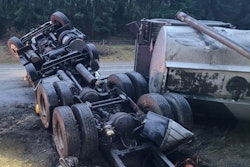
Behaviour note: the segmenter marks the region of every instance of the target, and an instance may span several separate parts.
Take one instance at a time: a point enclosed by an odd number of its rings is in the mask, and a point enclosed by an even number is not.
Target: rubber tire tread
[[[108,75],[107,84],[109,88],[113,88],[115,86],[120,89],[128,96],[132,99],[135,100],[135,89],[131,81],[127,75],[122,73],[117,73],[119,74],[111,74],[109,77]]]
[[[79,157],[80,153],[80,137],[79,126],[70,107],[68,106],[61,106],[55,108],[53,114],[53,130],[54,142],[55,142],[58,154],[63,158],[70,156],[74,156]],[[64,150],[61,150],[59,145],[58,142],[58,135],[59,135],[57,130],[58,126],[61,130],[62,140]]]
[[[98,61],[99,63],[99,53],[95,45],[91,43],[90,43],[86,44],[86,45],[84,49],[88,52],[89,52],[90,58],[89,66],[92,68],[92,71],[97,71],[100,67]]]
[[[17,52],[18,49],[22,48],[24,45],[20,39],[14,36],[10,38],[7,43],[8,47],[12,54],[16,59],[19,59],[19,56]],[[17,50],[16,51],[15,49],[15,53],[11,47],[11,45],[14,45],[15,46]]]
[[[27,75],[32,83],[33,83],[35,86],[37,82],[40,78],[37,71],[35,67],[32,63],[29,63],[25,65],[25,70],[26,68]]]
[[[84,102],[88,101],[89,102],[95,102],[99,100],[99,96],[97,91],[93,89],[88,87],[84,87],[81,92],[80,95],[81,100]]]
[[[98,149],[98,132],[96,126],[95,120],[93,115],[90,109],[87,105],[82,103],[83,104],[76,104],[71,107],[77,121],[79,125],[81,134],[81,152],[80,157],[82,160],[86,160],[89,158],[93,157],[96,153]]]
[[[99,53],[96,47],[93,43],[88,43],[87,45],[86,43],[86,47],[87,49],[85,50],[91,51],[93,55],[94,56],[90,58],[94,60],[96,59],[99,60]]]
[[[130,72],[126,73],[126,74],[132,82],[133,85],[135,89],[135,99],[137,100],[140,96],[149,92],[148,88],[148,84],[144,77],[139,73],[137,72],[132,71],[134,72]]]
[[[57,11],[58,12],[54,12],[51,16],[50,19],[52,23],[53,24],[57,23],[57,22],[61,24],[62,27],[68,24],[69,25],[71,26],[71,23],[67,16],[61,12]]]
[[[187,100],[181,95],[174,93],[165,93],[163,96],[169,103],[173,110],[175,117],[175,119],[174,120],[186,128],[190,130],[192,130],[193,126],[193,114],[190,106]]]
[[[41,98],[45,99],[44,100],[44,107],[45,111],[46,119],[44,120],[41,114],[42,113],[39,113],[41,120],[45,128],[51,129],[52,127],[51,122],[52,124],[52,120],[53,112],[54,108],[58,106],[58,97],[54,88],[52,84],[47,83],[45,84],[40,84],[38,87],[36,94],[37,103],[39,107],[39,111],[41,112],[41,108],[43,108],[41,105]]]
[[[140,97],[137,102],[138,107],[144,112],[147,113],[149,111],[151,111],[163,116],[167,117],[171,119],[175,118],[170,105],[165,99],[162,95],[155,93],[147,93],[149,94],[145,94]]]
[[[59,104],[63,106],[69,105],[69,106],[73,104],[74,102],[72,93],[66,81],[57,81],[59,82],[54,82],[53,85],[55,89],[59,99]]]

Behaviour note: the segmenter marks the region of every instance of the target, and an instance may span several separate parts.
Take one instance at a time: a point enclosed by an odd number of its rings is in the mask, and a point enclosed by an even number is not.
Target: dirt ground
[[[33,91],[26,81],[23,80],[25,73],[22,67],[13,69],[9,66],[1,66],[0,71],[0,167],[55,167],[59,158],[54,145],[51,132],[44,129],[39,118],[34,111],[34,98]],[[250,122],[238,122],[232,121],[196,118],[195,126],[194,128],[195,138],[194,142],[189,144],[188,147],[180,151],[195,159],[198,163],[200,167],[250,167],[250,135],[249,131],[250,127]],[[92,162],[84,162],[81,166],[90,167],[94,166],[103,167],[109,166],[99,153]]]
[[[198,121],[197,120],[194,131],[195,135],[195,140],[190,149],[191,154],[195,157],[200,161],[199,166],[210,167],[248,167],[250,163],[250,137],[249,130],[250,126],[249,122],[235,122],[227,120],[202,119]]]

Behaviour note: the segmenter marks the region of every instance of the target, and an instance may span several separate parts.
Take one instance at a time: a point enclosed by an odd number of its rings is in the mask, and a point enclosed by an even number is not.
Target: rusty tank
[[[202,116],[237,119],[244,120],[250,120],[250,66],[250,55],[249,48],[250,38],[245,38],[250,35],[250,30],[241,30],[237,29],[231,24],[218,21],[200,20],[195,19],[182,12],[178,12],[176,16],[179,20],[169,19],[145,19],[141,20],[140,24],[134,22],[128,25],[133,31],[137,38],[136,47],[135,63],[134,70],[142,74],[148,79],[149,87],[149,92],[163,94],[167,92],[173,92],[183,95],[189,102],[195,116]]]

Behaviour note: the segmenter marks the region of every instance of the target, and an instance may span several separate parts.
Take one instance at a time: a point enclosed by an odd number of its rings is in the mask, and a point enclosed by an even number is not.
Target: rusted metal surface
[[[165,56],[167,49],[166,47],[162,47],[167,45],[167,41],[165,40],[164,40],[166,36],[165,34],[161,34],[163,35],[161,36],[158,35],[158,37],[156,41],[152,55],[150,66],[149,75],[149,92],[160,93],[164,92],[166,76],[167,74],[167,69],[165,63]]]
[[[176,63],[181,66],[182,63],[191,64],[189,65],[194,67],[199,66],[201,70],[205,67],[210,67],[211,70],[216,66],[224,66],[222,70],[229,70],[233,67],[241,66],[245,71],[250,64],[250,60],[245,57],[241,56],[236,52],[215,40],[208,36],[202,33],[198,32],[192,28],[185,26],[163,26],[158,34],[158,37],[156,41],[154,46],[152,55],[150,68],[149,77],[150,92],[155,92],[159,93],[165,91],[164,88],[168,68],[168,63]],[[243,38],[247,35],[250,35],[250,31],[243,31],[232,29],[225,28],[221,27],[213,27],[217,30],[234,39],[238,39],[239,43],[245,45],[250,43],[249,39]],[[212,82],[216,82],[215,80]]]
[[[250,81],[249,76],[250,68],[243,68],[235,66],[231,66],[231,70],[229,71],[227,66],[213,66],[213,67],[206,65],[194,66],[195,64],[190,65],[185,63],[181,65],[177,63],[168,63],[168,75],[166,83],[166,90],[168,90],[193,95],[211,96],[215,98],[221,98],[234,100],[238,101],[239,100],[250,100]]]
[[[218,25],[212,22],[212,25],[220,27],[211,27],[215,33],[216,37],[218,36],[234,46],[230,48],[219,40],[212,37],[208,34],[200,32],[193,28],[188,26],[188,23],[178,24],[162,25],[157,35],[156,39],[151,47],[153,51],[151,57],[149,76],[149,91],[156,93],[173,92],[179,93],[186,96],[195,112],[205,112],[205,115],[221,115],[222,119],[227,117],[250,120],[250,113],[248,108],[250,107],[250,61],[248,56],[238,50],[242,49],[247,52],[246,48],[250,48],[250,38],[245,38],[250,35],[250,30],[241,30],[229,28],[231,26]],[[141,63],[139,64],[142,69],[146,67]],[[201,23],[206,23],[209,21],[204,21]],[[147,30],[152,33],[152,30]]]
[[[217,72],[211,72],[205,71],[207,72],[200,71],[198,72],[193,70],[179,69],[170,69],[169,75],[167,81],[167,86],[168,90],[180,92],[189,93],[193,94],[206,95],[218,93],[220,92],[223,85],[224,75]]]
[[[141,45],[136,47],[136,53],[134,65],[134,71],[136,71],[140,73],[145,76],[148,76],[149,72],[149,68],[145,68],[145,66],[149,67],[150,65],[151,58],[152,52],[150,52],[150,46]],[[144,64],[143,66],[141,65]]]
[[[174,65],[175,63],[175,68],[183,69],[185,71],[187,66],[190,69],[198,69],[193,72],[193,80],[197,79],[188,85],[195,83],[202,83],[207,84],[208,82],[213,83],[209,85],[215,85],[221,81],[226,70],[227,72],[225,78],[228,78],[239,75],[240,72],[246,73],[250,72],[249,66],[250,64],[250,60],[240,55],[234,51],[211,38],[206,35],[199,33],[192,28],[188,27],[163,26],[160,32],[159,32],[157,40],[155,44],[152,56],[150,70],[150,92],[161,92],[165,90],[161,87],[166,84],[168,86],[170,84],[176,87],[181,86],[174,84],[166,83],[164,76],[168,75],[168,78],[171,73],[169,70],[168,65]],[[249,39],[244,39],[243,36],[246,35],[250,35],[250,31],[241,31],[232,29],[220,28],[215,28],[218,30],[234,37],[235,38],[239,38],[241,43],[250,43]],[[219,78],[215,78],[216,75],[208,72],[209,70],[214,71],[218,70],[218,74],[217,74]],[[188,75],[188,71],[185,75],[182,71],[182,76],[180,76],[180,73],[175,73],[176,77],[181,77]],[[207,89],[211,91],[206,94],[212,94],[211,90],[216,89],[211,87]],[[229,92],[225,89],[220,90],[225,94]],[[205,85],[200,85],[200,90]],[[225,85],[216,85],[222,87]],[[204,79],[208,79],[206,83]],[[163,66],[162,62],[166,63]],[[160,79],[159,76],[163,76]],[[227,84],[224,81],[223,84]],[[187,88],[188,84],[185,84]],[[187,92],[189,90],[184,90]],[[248,78],[244,77],[248,80]]]
[[[233,100],[237,101],[240,100],[246,100],[250,98],[249,86],[250,84],[249,78],[247,73],[237,74],[231,74],[231,72],[213,71],[205,71],[201,69],[200,70],[188,69],[182,69],[178,68],[169,68],[168,77],[166,83],[166,89],[168,90],[192,95],[211,96],[215,98],[221,98]]]

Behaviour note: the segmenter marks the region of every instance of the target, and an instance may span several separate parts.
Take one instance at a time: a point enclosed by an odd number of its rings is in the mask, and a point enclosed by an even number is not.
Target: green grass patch
[[[124,61],[134,61],[135,50],[135,46],[133,45],[100,45],[96,44],[96,46],[100,54],[99,57],[100,57],[100,61],[105,62]],[[8,64],[19,63],[19,61],[15,59],[13,55],[10,52],[7,45],[7,41],[0,40],[0,64]]]
[[[19,63],[10,52],[8,48],[7,43],[6,41],[0,41],[0,63],[3,64],[8,64]]]
[[[134,61],[135,50],[135,46],[133,45],[96,45],[97,48],[100,53],[100,60],[105,62],[118,61]]]

